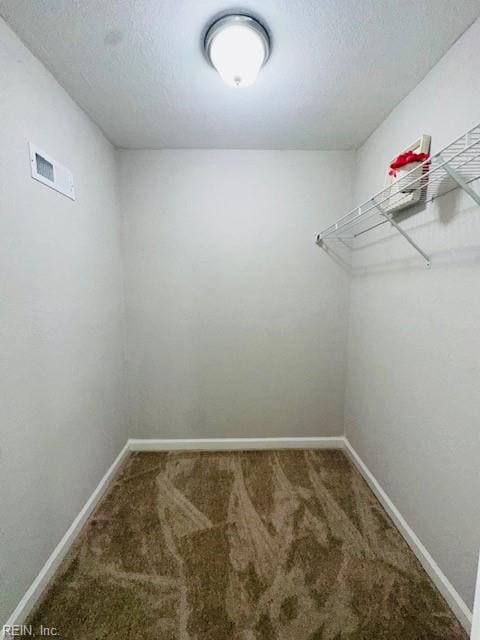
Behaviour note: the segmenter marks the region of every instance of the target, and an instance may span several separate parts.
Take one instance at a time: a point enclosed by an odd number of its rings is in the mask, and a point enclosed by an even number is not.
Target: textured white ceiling
[[[0,14],[117,146],[139,148],[209,147],[216,148],[356,148],[380,123],[392,108],[414,87],[480,13],[480,0],[245,0],[240,8],[224,0],[0,0]],[[270,29],[273,41],[272,55],[254,87],[236,90],[226,86],[202,56],[201,40],[206,26],[212,18],[238,8],[259,17]]]

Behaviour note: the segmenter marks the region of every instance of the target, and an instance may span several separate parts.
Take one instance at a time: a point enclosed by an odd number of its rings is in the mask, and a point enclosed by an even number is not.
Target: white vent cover
[[[66,168],[30,142],[29,146],[32,178],[63,194],[73,200],[75,200],[73,174]]]

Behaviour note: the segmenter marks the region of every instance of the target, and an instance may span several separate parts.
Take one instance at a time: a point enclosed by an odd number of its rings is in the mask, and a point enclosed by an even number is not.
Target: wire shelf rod
[[[398,224],[394,217],[395,212],[417,204],[427,204],[457,188],[464,190],[476,203],[480,205],[480,194],[469,185],[480,177],[480,124],[478,124],[459,136],[442,150],[417,165],[403,176],[382,189],[328,226],[317,237],[317,243],[322,247],[324,241],[339,240],[349,247],[351,242],[360,236],[388,222],[420,253],[429,264],[429,257]],[[417,194],[413,200],[411,194]],[[380,220],[374,221],[375,215]]]

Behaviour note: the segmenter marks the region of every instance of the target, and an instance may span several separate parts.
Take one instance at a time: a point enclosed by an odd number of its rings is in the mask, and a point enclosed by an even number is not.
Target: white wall
[[[116,195],[115,155],[111,146],[50,75],[0,20],[0,446],[0,624],[8,617],[125,442],[126,432],[122,408],[122,286],[120,256],[120,223]],[[27,143],[31,140],[74,171],[77,198],[74,202],[31,179]]]
[[[128,404],[131,437],[336,435],[342,434],[349,282],[345,271],[313,244],[315,233],[351,206],[352,154],[345,152],[195,151],[123,151],[118,153],[125,239],[127,314],[128,402],[123,401],[122,284],[114,152],[109,143],[8,29],[0,22],[0,306],[1,462],[0,469],[0,621],[8,616],[126,439],[124,416]],[[472,601],[480,527],[478,458],[480,453],[479,416],[480,209],[454,193],[405,223],[433,256],[433,268],[427,272],[408,246],[382,228],[372,244],[354,253],[356,272],[351,288],[346,420],[347,435],[469,606]],[[434,151],[480,119],[479,55],[480,25],[478,21],[370,138],[357,154],[356,201],[382,187],[387,159],[421,133],[432,134]],[[27,142],[31,140],[74,170],[78,198],[74,203],[30,179]]]
[[[348,309],[348,276],[314,244],[316,232],[351,204],[352,153],[346,152],[247,151],[191,151],[120,151],[121,196],[127,241],[128,370],[132,437],[211,437],[336,435],[343,433],[343,399],[346,325]]]
[[[480,404],[480,208],[457,191],[438,200],[433,206],[404,222],[415,240],[432,255],[432,268],[428,271],[404,239],[383,228],[371,235],[371,243],[354,253],[355,276],[352,280],[349,341],[349,368],[346,399],[346,429],[349,439],[465,601],[472,606],[477,555],[480,542],[480,433],[479,426]],[[423,133],[431,134],[434,152],[480,120],[480,21],[476,22],[409,96],[391,114],[363,146],[357,154],[356,201],[361,202],[383,186],[387,161]]]

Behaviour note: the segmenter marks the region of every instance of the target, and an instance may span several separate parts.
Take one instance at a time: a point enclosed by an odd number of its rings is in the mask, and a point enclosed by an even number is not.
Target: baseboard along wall
[[[0,640],[8,640],[12,634],[7,634],[7,629],[23,624],[37,602],[72,545],[91,514],[108,489],[111,482],[130,452],[128,441],[122,449],[66,532],[55,548],[11,615],[0,630]]]
[[[129,439],[63,537],[60,541],[0,632],[0,640],[8,640],[5,629],[23,624],[70,548],[78,534],[105,493],[114,477],[130,452],[146,451],[196,450],[198,451],[219,450],[300,449],[306,448],[323,449],[343,449],[370,487],[383,507],[405,539],[438,589],[449,605],[463,627],[470,633],[472,622],[472,613],[422,543],[352,446],[345,436],[333,437],[231,438],[197,439]]]
[[[447,578],[426,548],[376,479],[345,436],[344,441],[344,451],[359,471],[389,516],[408,544],[439,591],[447,602],[459,621],[467,632],[470,632],[472,621],[472,613],[461,597]]]
[[[128,443],[131,451],[158,451],[181,450],[248,450],[293,448],[338,449],[344,449],[345,441],[343,436],[338,437],[300,437],[260,438],[224,438],[202,439],[130,439]]]

